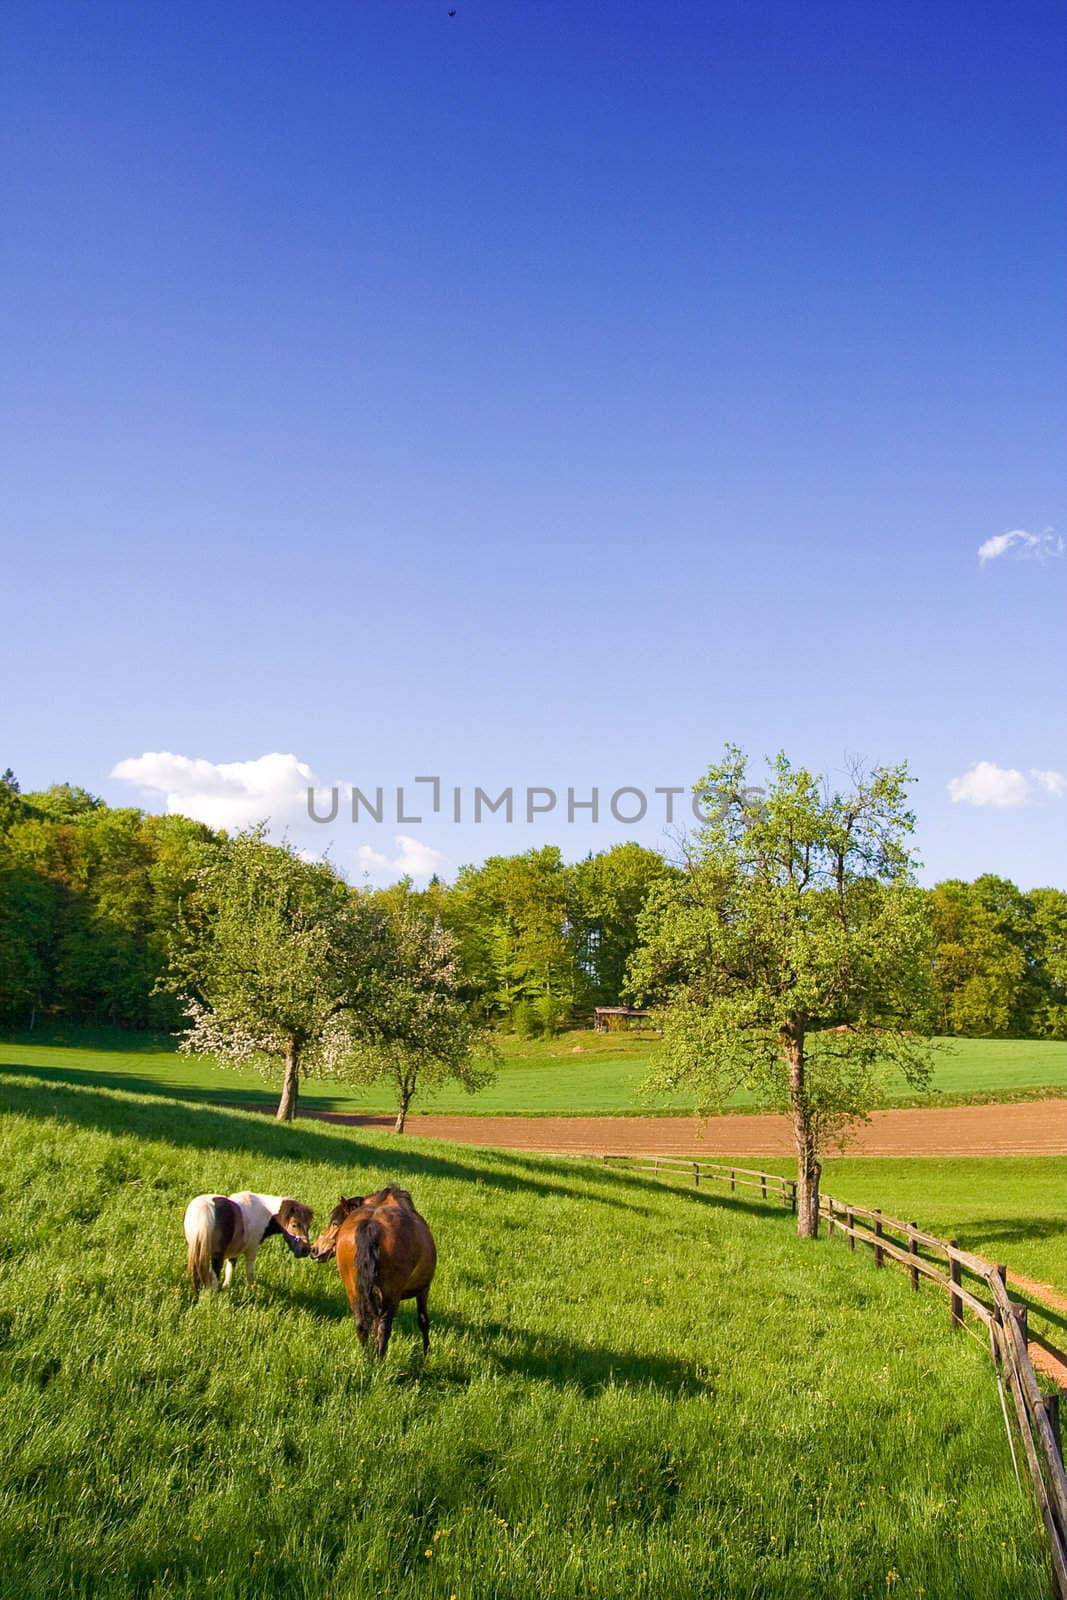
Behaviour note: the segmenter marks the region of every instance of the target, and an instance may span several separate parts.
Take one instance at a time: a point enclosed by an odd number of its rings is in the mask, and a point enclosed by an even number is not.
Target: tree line
[[[9,1028],[27,1028],[42,1019],[171,1031],[183,1025],[182,1003],[166,982],[170,953],[199,872],[224,849],[224,836],[189,818],[110,807],[83,789],[65,784],[23,795],[10,771],[0,777],[0,1021]],[[636,843],[624,843],[571,864],[551,845],[461,868],[450,885],[434,880],[422,891],[404,883],[384,890],[351,890],[385,911],[417,913],[449,934],[457,992],[480,1021],[525,1035],[551,1035],[566,1023],[587,1018],[594,1007],[636,997],[627,983],[643,941],[640,918],[654,892],[683,881],[687,869]],[[923,892],[931,921],[931,1029],[943,1035],[1067,1039],[1067,892],[1049,886],[1024,892],[1005,878],[987,873],[971,883],[951,879]]]

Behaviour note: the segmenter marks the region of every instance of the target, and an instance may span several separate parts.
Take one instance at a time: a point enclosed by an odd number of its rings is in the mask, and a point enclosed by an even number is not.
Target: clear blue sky
[[[1065,32],[1058,3],[810,4],[437,0],[151,6],[30,1],[4,7],[2,342],[9,406],[3,426],[3,749],[26,789],[69,778],[120,802],[164,804],[164,795],[110,776],[117,762],[160,750],[223,765],[291,752],[321,779],[389,786],[426,772],[465,786],[691,783],[728,740],[834,771],[847,755],[912,763],[927,877],[1000,870],[1027,884],[1067,881],[1067,796],[1033,774],[1067,772],[1065,507]],[[440,817],[417,826],[334,830],[334,856],[351,870],[360,843],[393,860],[399,832],[440,853],[442,866],[555,838],[571,856],[621,836],[618,826],[458,827]],[[1014,805],[953,803],[946,787],[981,762],[1000,770],[979,793]],[[980,565],[979,545],[1015,529],[1024,539]],[[661,818],[635,831],[655,843]]]

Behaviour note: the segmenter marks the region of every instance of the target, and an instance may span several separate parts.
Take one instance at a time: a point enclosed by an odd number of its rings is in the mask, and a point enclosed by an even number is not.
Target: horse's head
[[[331,1213],[326,1228],[311,1246],[310,1251],[312,1259],[319,1262],[331,1259],[336,1251],[337,1234],[342,1224],[349,1215],[363,1206],[365,1198],[358,1196],[347,1198],[342,1197]]]
[[[306,1257],[310,1253],[309,1230],[312,1218],[311,1208],[295,1200],[287,1198],[282,1201],[276,1217],[277,1224],[288,1247],[294,1256],[298,1258]]]

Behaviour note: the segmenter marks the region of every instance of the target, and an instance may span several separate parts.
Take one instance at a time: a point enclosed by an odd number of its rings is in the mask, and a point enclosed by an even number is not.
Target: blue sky
[[[0,753],[28,788],[69,778],[119,801],[297,821],[301,764],[319,780],[390,788],[426,773],[461,786],[599,789],[691,783],[729,740],[835,773],[848,757],[911,762],[927,877],[1000,870],[1026,884],[1067,882],[1065,683],[1065,229],[1064,22],[1059,4],[586,4],[489,5],[486,0],[156,6],[32,2],[4,10],[2,336],[9,405],[2,435],[4,693]],[[656,843],[663,814],[639,826],[461,823],[303,829],[351,872],[459,862],[554,839],[572,856],[630,834]],[[979,547],[1013,530],[1022,537],[980,563]]]

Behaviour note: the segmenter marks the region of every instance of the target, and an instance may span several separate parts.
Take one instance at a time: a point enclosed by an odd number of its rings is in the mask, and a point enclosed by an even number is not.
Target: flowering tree
[[[181,995],[189,1021],[180,1048],[217,1057],[220,1062],[283,1073],[277,1119],[288,1121],[296,1115],[301,1074],[334,1071],[350,1048],[363,1009],[368,1005],[386,953],[385,916],[369,897],[351,889],[327,863],[305,861],[287,845],[268,845],[262,826],[226,841],[200,871],[171,955],[168,985]]]

